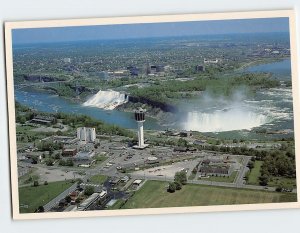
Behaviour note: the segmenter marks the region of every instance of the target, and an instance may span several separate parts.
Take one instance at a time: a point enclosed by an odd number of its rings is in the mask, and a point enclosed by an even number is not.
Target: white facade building
[[[79,127],[81,128],[77,128],[77,137],[80,141],[91,142],[95,142],[96,138],[96,133],[95,128]]]

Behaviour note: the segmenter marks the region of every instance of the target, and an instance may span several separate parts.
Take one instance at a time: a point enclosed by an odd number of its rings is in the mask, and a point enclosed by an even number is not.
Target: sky
[[[161,23],[110,25],[67,27],[44,28],[16,29],[13,30],[13,44],[50,43],[69,41],[103,40],[116,39],[142,38],[157,37],[201,35],[228,34],[270,32],[289,32],[289,23],[288,18],[266,18],[264,19],[249,19],[227,20],[202,21],[188,22]]]

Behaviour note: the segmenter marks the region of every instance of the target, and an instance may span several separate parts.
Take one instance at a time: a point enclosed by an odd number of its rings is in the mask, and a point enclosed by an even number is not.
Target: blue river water
[[[15,99],[20,103],[27,106],[35,109],[39,111],[51,113],[60,112],[68,113],[73,114],[80,114],[87,115],[96,119],[101,120],[107,123],[121,126],[125,128],[136,128],[137,124],[134,118],[132,113],[119,111],[115,110],[106,110],[94,107],[83,106],[82,104],[74,102],[58,96],[50,94],[46,92],[37,91],[29,88],[25,88],[27,89],[15,90]],[[147,122],[145,124],[145,129],[158,129],[162,127],[157,124],[155,119],[151,118],[147,118]]]
[[[35,109],[41,111],[50,113],[61,112],[73,114],[82,114],[87,115],[110,124],[118,125],[125,128],[136,128],[137,126],[132,113],[125,112],[114,110],[106,110],[95,107],[91,107],[83,106],[82,104],[70,101],[64,98],[51,94],[47,92],[42,92],[29,88],[24,89],[15,90],[15,99],[22,104]],[[277,62],[252,66],[244,70],[247,72],[272,72],[276,78],[277,77],[284,79],[290,78],[291,68],[291,64],[290,59],[284,59],[284,60]],[[155,119],[148,117],[144,125],[145,129],[164,129],[165,127],[161,126]]]
[[[285,60],[275,62],[257,65],[252,66],[248,67],[245,71],[252,72],[272,72],[275,77],[291,78],[291,59],[283,59]]]

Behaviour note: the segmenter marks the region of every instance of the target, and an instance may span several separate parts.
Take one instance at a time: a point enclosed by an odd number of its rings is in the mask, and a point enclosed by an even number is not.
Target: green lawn
[[[277,187],[281,185],[285,186],[289,186],[295,188],[296,186],[296,180],[295,178],[279,177],[272,177],[270,181],[268,182],[268,186],[270,186]]]
[[[100,175],[95,175],[93,176],[89,179],[91,183],[100,184],[102,184],[106,181],[107,177],[108,176]]]
[[[96,160],[97,164],[100,164],[105,161],[108,157],[103,155],[98,155],[93,158]]]
[[[203,178],[203,180],[213,181],[218,182],[222,182],[233,183],[236,177],[238,172],[236,171],[234,171],[229,177],[225,176],[226,177],[220,176],[211,176],[208,178]]]
[[[20,212],[23,213],[31,213],[35,211],[39,206],[44,205],[57,196],[72,185],[72,184],[74,184],[69,181],[60,181],[56,182],[52,182],[47,185],[42,184],[39,186],[35,187],[31,186],[23,187],[19,188],[19,199],[20,205],[28,205],[28,208],[26,208],[20,207]]]
[[[262,161],[255,161],[254,166],[254,167],[251,171],[248,178],[248,182],[246,183],[253,185],[259,185],[259,181],[258,177],[262,174],[260,174],[260,169],[263,163]]]
[[[16,132],[19,133],[26,133],[31,130],[37,128],[32,126],[26,125],[23,126],[17,126],[16,128]]]
[[[124,202],[124,200],[119,199],[119,201],[118,199],[114,205],[107,208],[108,210],[112,210],[119,209],[123,206]]]
[[[35,168],[31,168],[29,172],[26,174],[18,178],[18,181],[19,185],[27,184],[32,183],[33,183],[34,180],[39,180],[39,175],[37,174],[33,174],[39,169]]]
[[[168,183],[159,181],[147,181],[142,188],[135,193],[133,197],[128,200],[126,204],[122,207],[123,209],[142,208],[176,207],[191,206],[225,205],[238,204],[265,203],[288,202],[296,201],[297,197],[296,194],[290,193],[282,193],[241,189],[230,188],[209,186],[192,184],[185,185],[181,190],[178,190],[174,193],[167,192]]]

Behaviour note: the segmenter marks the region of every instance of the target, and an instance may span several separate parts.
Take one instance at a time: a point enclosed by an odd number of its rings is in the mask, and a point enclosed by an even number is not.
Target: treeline
[[[277,177],[282,177],[295,178],[296,176],[296,171],[295,158],[293,157],[289,157],[283,152],[279,151],[275,151],[271,153],[270,153],[263,159],[263,163],[260,170],[261,175],[259,178],[261,186],[262,185],[267,185],[270,180],[271,180],[272,176]]]
[[[230,96],[235,89],[239,86],[248,86],[252,88],[272,88],[280,85],[279,81],[275,79],[272,79],[270,74],[266,73],[246,73],[238,76],[232,77],[224,77],[216,78],[212,76],[210,77],[199,77],[193,80],[186,81],[172,80],[164,82],[157,82],[152,86],[143,88],[133,87],[130,88],[130,95],[137,98],[144,98],[148,99],[152,101],[161,102],[172,102],[172,99],[176,99],[189,98],[192,96],[192,92],[197,91],[201,91],[210,90],[213,94],[226,96]]]
[[[243,147],[226,147],[213,145],[207,146],[196,146],[199,148],[212,151],[216,151],[233,154],[240,155],[245,155],[253,157],[252,161],[258,160],[263,162],[260,170],[259,183],[264,186],[268,185],[268,182],[272,180],[272,177],[280,177],[295,178],[296,176],[295,154],[294,143],[288,142],[286,143],[282,143],[281,147],[275,150],[259,150],[251,148]]]
[[[19,102],[15,101],[16,122],[22,124],[26,123],[25,122],[34,118],[35,114],[31,109],[25,106],[20,104]]]
[[[263,88],[271,88],[278,87],[280,84],[279,80],[273,79],[272,79],[270,74],[265,73],[259,74],[247,73],[249,74],[244,74],[243,76],[235,77],[232,80],[232,84],[235,85],[246,85]]]

